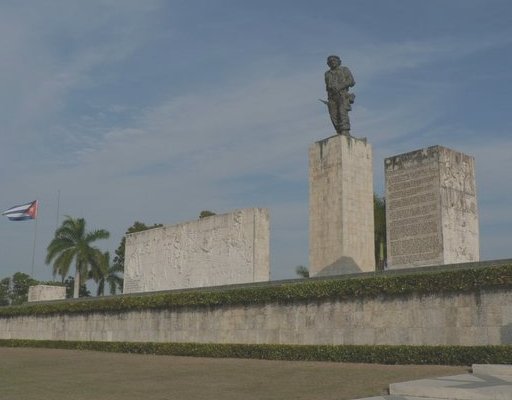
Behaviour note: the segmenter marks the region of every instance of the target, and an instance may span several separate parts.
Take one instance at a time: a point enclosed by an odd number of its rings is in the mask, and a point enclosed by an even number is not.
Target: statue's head
[[[327,65],[332,69],[337,67],[341,65],[341,58],[335,55],[331,55],[327,57]]]

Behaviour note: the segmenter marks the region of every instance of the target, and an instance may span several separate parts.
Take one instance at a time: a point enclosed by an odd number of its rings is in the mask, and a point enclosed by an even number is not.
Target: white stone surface
[[[506,364],[472,364],[472,370],[474,374],[479,375],[505,376],[512,376],[512,365]]]
[[[479,233],[477,199],[473,157],[439,146],[434,146],[385,159],[386,187],[387,250],[388,258],[388,265],[390,269],[479,261]]]
[[[358,139],[341,135],[337,135],[313,144],[309,150],[309,200],[309,218],[310,262],[309,268],[311,276],[375,271],[374,243],[373,183],[372,166],[372,149],[365,139]]]
[[[147,292],[153,291],[268,281],[270,276],[270,230],[269,213],[267,209],[254,208],[239,210],[231,213],[213,216],[176,225],[171,225],[126,235],[124,283],[124,293]]]
[[[33,286],[30,286],[28,292],[28,302],[45,301],[65,299],[66,297],[66,288],[62,286],[44,285],[37,285]]]
[[[457,263],[473,261],[479,261],[480,257],[479,250],[479,223],[474,158],[470,156],[439,146],[440,157],[440,191],[441,213],[444,260],[445,264]]]
[[[367,398],[355,399],[358,400],[439,400],[437,397],[437,399],[429,397],[413,397],[409,396],[393,395],[388,395],[384,396],[379,396]]]
[[[512,377],[506,378],[487,375],[464,374],[460,375],[429,379],[424,379],[413,381],[390,384],[390,395],[426,397],[430,397],[438,399],[453,400],[508,400],[512,399]]]
[[[508,365],[497,365],[475,364],[472,366],[473,374],[462,374],[460,375],[396,383],[390,385],[390,395],[359,399],[357,400],[461,400],[508,400],[512,399],[512,366]]]

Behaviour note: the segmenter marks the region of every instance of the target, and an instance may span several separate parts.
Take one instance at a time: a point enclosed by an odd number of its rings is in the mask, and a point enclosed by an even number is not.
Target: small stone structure
[[[268,209],[252,208],[221,215],[214,215],[194,221],[175,225],[170,225],[126,235],[124,282],[124,293],[144,292],[164,290],[224,285],[264,281],[268,281],[270,276],[270,263],[269,259],[270,245],[270,226]]]
[[[309,195],[310,203],[309,208],[310,276],[334,275],[338,274],[375,271],[374,242],[373,184],[372,163],[372,149],[366,140],[344,135],[336,135],[313,144],[309,150]]]
[[[45,301],[66,299],[66,287],[62,286],[48,285],[36,285],[34,286],[30,286],[28,292],[28,302]]]
[[[388,268],[395,269],[411,267],[479,261],[479,232],[477,200],[473,157],[441,146],[433,146],[385,159],[387,240]]]

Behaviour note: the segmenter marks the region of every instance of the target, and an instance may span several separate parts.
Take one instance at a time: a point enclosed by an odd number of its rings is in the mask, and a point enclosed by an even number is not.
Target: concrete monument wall
[[[332,299],[309,301],[271,302],[264,304],[175,307],[157,310],[137,310],[120,312],[62,313],[52,315],[0,316],[0,339],[155,342],[242,343],[333,345],[460,345],[468,346],[512,344],[512,290],[499,289],[449,294],[360,297],[349,299]]]
[[[30,286],[28,292],[28,302],[45,301],[65,299],[66,297],[66,287],[62,286],[46,285],[37,285],[33,286]]]
[[[268,281],[270,276],[270,230],[269,213],[267,209],[254,208],[241,210],[221,215],[215,215],[195,221],[161,227],[126,235],[124,282],[124,293],[145,292],[163,290],[222,285],[264,281]]]
[[[366,272],[375,270],[372,155],[371,145],[364,140],[342,135],[337,135],[313,144],[309,150],[309,219],[310,263],[309,268],[311,276],[332,275],[344,273]]]
[[[434,146],[385,159],[387,239],[388,267],[394,269],[410,267],[479,261],[479,233],[477,200],[473,157],[441,146]]]

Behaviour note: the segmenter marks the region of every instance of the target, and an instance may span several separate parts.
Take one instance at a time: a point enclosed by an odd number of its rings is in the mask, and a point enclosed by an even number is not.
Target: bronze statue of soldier
[[[349,88],[354,86],[355,82],[351,72],[347,67],[341,65],[341,60],[337,55],[332,55],[327,58],[327,64],[330,69],[325,74],[325,81],[328,100],[323,102],[328,106],[330,117],[337,134],[350,136],[350,122],[348,112],[352,109],[351,105],[354,101],[355,95],[349,92]]]

